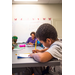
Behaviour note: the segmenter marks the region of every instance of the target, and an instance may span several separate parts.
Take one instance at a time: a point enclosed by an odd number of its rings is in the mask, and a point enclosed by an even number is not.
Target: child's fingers
[[[39,52],[39,50],[36,51]]]
[[[31,44],[31,42],[28,43]]]
[[[30,55],[27,56],[30,57]]]
[[[33,53],[37,53],[39,51],[37,50],[32,50]]]
[[[37,50],[32,50],[33,53],[37,52],[35,51]]]
[[[38,53],[40,51],[38,50],[34,50],[33,53]]]
[[[32,54],[31,54],[29,55],[28,56],[28,57],[32,57]]]

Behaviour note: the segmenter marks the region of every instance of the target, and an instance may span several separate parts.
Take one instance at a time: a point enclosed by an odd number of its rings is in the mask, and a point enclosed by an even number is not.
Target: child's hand
[[[33,43],[29,42],[29,45],[33,45]]]
[[[32,52],[29,56],[28,54],[28,57],[33,57],[33,53]]]
[[[41,51],[37,49],[35,49],[31,51],[33,52],[31,53],[37,53]]]

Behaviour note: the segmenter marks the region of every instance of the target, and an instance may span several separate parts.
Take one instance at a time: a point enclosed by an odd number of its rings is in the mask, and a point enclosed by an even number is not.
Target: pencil
[[[35,42],[35,48],[36,50],[37,43],[37,39]]]

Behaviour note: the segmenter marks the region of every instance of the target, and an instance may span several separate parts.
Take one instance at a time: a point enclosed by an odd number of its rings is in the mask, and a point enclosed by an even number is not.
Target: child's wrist
[[[42,52],[42,50],[39,50],[39,52]]]

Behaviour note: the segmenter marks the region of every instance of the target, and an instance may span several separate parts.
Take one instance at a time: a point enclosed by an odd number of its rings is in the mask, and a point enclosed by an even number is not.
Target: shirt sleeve
[[[41,46],[41,44],[37,39],[37,46]]]
[[[49,52],[53,57],[59,59],[57,60],[62,60],[62,49],[58,46],[54,45],[56,46],[53,46],[46,51],[47,52]]]
[[[30,37],[29,37],[26,43],[29,43]]]

